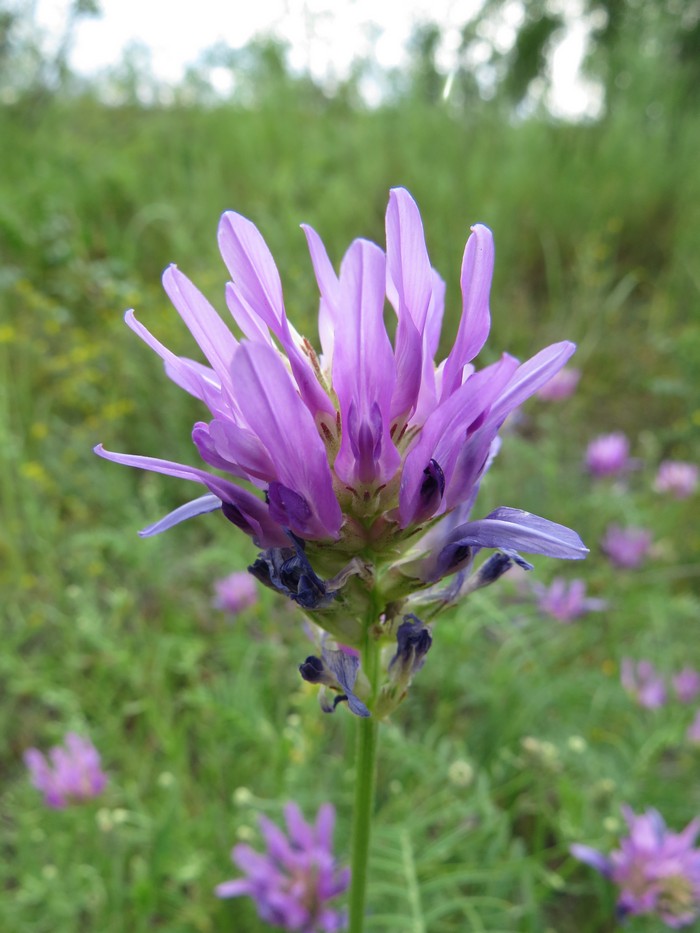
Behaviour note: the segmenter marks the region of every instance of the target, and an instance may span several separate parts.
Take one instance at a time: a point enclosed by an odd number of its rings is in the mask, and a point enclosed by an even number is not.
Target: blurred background
[[[128,307],[175,352],[193,354],[193,343],[159,287],[162,270],[174,261],[223,312],[225,274],[214,236],[220,212],[232,208],[256,222],[277,258],[290,319],[315,342],[318,295],[299,222],[319,231],[336,266],[356,235],[381,242],[389,187],[405,185],[421,207],[431,261],[448,283],[442,355],[449,351],[461,309],[459,267],[470,224],[483,221],[494,230],[496,249],[492,335],[478,362],[489,363],[505,350],[525,358],[556,339],[576,340],[579,389],[563,402],[532,401],[514,426],[479,500],[478,515],[499,504],[522,507],[578,529],[593,553],[582,569],[537,562],[538,580],[577,573],[609,609],[572,627],[547,619],[519,583],[478,597],[436,627],[435,647],[407,703],[386,732],[376,894],[388,914],[404,917],[406,884],[426,894],[391,931],[614,930],[612,894],[565,855],[570,841],[612,845],[621,801],[660,807],[679,830],[700,809],[697,751],[684,742],[684,709],[638,710],[618,683],[621,657],[654,657],[669,676],[686,662],[700,666],[698,643],[700,514],[695,497],[679,504],[652,491],[653,476],[664,458],[700,463],[700,2],[612,0],[405,4],[400,19],[382,2],[233,4],[83,1],[61,3],[0,0],[0,573],[1,600],[0,815],[4,847],[2,929],[21,931],[224,930],[262,930],[249,904],[218,904],[210,892],[231,873],[229,846],[255,834],[255,810],[276,814],[290,796],[310,812],[329,798],[341,808],[340,851],[351,790],[344,762],[347,716],[323,717],[295,669],[309,649],[295,612],[266,596],[233,623],[212,601],[214,581],[251,562],[255,551],[221,519],[201,517],[157,539],[138,541],[135,532],[191,496],[187,484],[97,461],[93,445],[195,463],[190,434],[199,406],[165,379],[161,364],[122,323]],[[26,747],[54,745],[70,728],[94,738],[111,778],[103,801],[69,813],[45,811],[21,764]],[[596,483],[582,466],[587,442],[609,431],[625,432],[636,465],[623,479]],[[607,561],[599,544],[610,522],[650,528],[654,547],[644,569],[622,572]]]

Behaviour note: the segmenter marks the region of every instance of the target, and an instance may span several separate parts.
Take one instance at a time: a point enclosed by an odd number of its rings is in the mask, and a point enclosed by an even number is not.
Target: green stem
[[[357,719],[356,759],[355,764],[355,790],[352,835],[351,882],[349,901],[349,933],[363,933],[364,928],[368,862],[375,792],[378,737],[378,722],[375,717]],[[362,653],[362,669],[370,681],[373,699],[377,689],[379,650],[372,634],[373,618],[367,626],[364,649]]]

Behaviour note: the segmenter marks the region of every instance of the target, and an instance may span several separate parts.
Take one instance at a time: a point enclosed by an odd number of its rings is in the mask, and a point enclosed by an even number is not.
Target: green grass
[[[498,504],[523,507],[577,528],[592,549],[587,564],[573,567],[537,560],[536,579],[581,575],[610,608],[566,628],[538,614],[531,596],[507,580],[439,619],[427,664],[381,738],[379,806],[371,868],[369,930],[395,933],[599,932],[614,929],[612,890],[566,854],[573,840],[611,848],[619,837],[619,803],[658,807],[677,830],[700,812],[699,753],[683,736],[694,711],[674,702],[657,712],[639,709],[618,684],[621,657],[650,657],[669,675],[688,663],[700,668],[697,499],[676,504],[649,491],[656,464],[664,455],[697,461],[700,420],[697,247],[700,242],[697,154],[700,124],[646,126],[625,115],[597,126],[512,125],[407,103],[368,114],[334,102],[314,107],[291,100],[284,107],[148,110],[104,107],[88,100],[52,104],[39,111],[0,110],[0,136],[5,142],[0,187],[0,573],[2,625],[0,739],[2,847],[0,929],[20,933],[263,930],[250,903],[216,901],[212,888],[235,873],[227,854],[237,839],[255,837],[257,812],[278,816],[285,799],[296,799],[309,816],[325,798],[338,806],[337,849],[346,859],[352,795],[352,723],[344,710],[325,717],[295,669],[309,651],[298,613],[270,597],[233,623],[211,608],[212,580],[249,563],[255,550],[219,516],[203,517],[154,540],[140,541],[134,532],[188,497],[186,484],[97,461],[92,445],[193,461],[189,433],[199,407],[165,379],[159,361],[122,325],[121,312],[131,305],[166,344],[185,354],[193,347],[157,283],[163,267],[176,261],[222,309],[225,273],[216,252],[215,225],[222,209],[237,209],[260,225],[279,264],[291,319],[313,336],[317,295],[299,222],[313,223],[336,262],[354,235],[381,240],[388,187],[404,183],[420,203],[433,263],[448,282],[447,342],[459,313],[458,271],[469,223],[482,220],[494,229],[498,251],[487,362],[504,348],[525,357],[552,340],[576,338],[583,377],[577,396],[563,403],[530,402],[483,488],[477,515]],[[69,728],[89,734],[101,751],[111,780],[103,797],[81,808],[48,812],[27,780],[21,753],[58,742]],[[585,444],[594,434],[615,429],[626,430],[642,464],[625,485],[592,483],[580,469]],[[610,520],[647,525],[655,531],[654,555],[643,570],[613,573],[597,545]],[[454,778],[464,760],[475,772],[467,787]],[[640,920],[630,930],[659,929]]]

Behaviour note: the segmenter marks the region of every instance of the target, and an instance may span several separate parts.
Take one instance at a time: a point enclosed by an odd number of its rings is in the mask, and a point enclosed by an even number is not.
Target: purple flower
[[[589,443],[586,453],[585,460],[586,467],[593,476],[602,477],[616,475],[628,469],[632,463],[629,457],[629,442],[626,436],[621,432],[616,432],[597,437]]]
[[[679,673],[673,676],[672,681],[675,692],[679,701],[683,703],[691,703],[700,693],[700,673],[694,669],[689,667],[684,667]]]
[[[90,741],[74,733],[68,733],[65,737],[63,746],[51,747],[47,757],[35,748],[28,749],[24,754],[24,761],[29,770],[32,784],[43,793],[45,804],[52,808],[61,809],[72,803],[79,803],[99,795],[107,784],[107,778],[101,767],[100,755]]]
[[[665,704],[667,697],[667,693],[664,679],[651,662],[644,660],[636,662],[629,658],[623,658],[621,665],[621,684],[637,701],[642,706],[648,708],[658,708]]]
[[[688,728],[686,735],[688,740],[694,743],[700,744],[700,710],[698,710],[691,725]]]
[[[667,460],[662,462],[659,467],[653,486],[655,491],[661,493],[667,493],[678,499],[685,499],[692,495],[698,484],[700,471],[697,465],[687,462]]]
[[[537,396],[544,401],[558,401],[563,400],[571,396],[577,387],[581,374],[580,370],[568,366],[563,368],[538,390]]]
[[[557,373],[576,349],[568,341],[549,346],[524,363],[507,354],[478,371],[472,362],[482,348],[490,330],[489,296],[494,256],[491,231],[475,224],[466,245],[461,269],[462,315],[451,351],[436,363],[446,286],[430,265],[419,210],[406,189],[392,189],[386,214],[386,252],[367,240],[354,240],[336,272],[316,231],[303,226],[320,295],[319,328],[321,354],[293,328],[286,315],[279,273],[262,235],[250,221],[232,211],[222,215],[218,243],[232,279],[226,287],[227,306],[243,338],[237,338],[196,287],[173,265],[162,278],[167,293],[208,360],[208,366],[171,353],[128,311],[126,322],[164,361],[167,375],[205,405],[210,419],[195,424],[191,435],[199,457],[210,470],[156,458],[108,452],[100,444],[95,452],[116,462],[194,481],[207,492],[140,532],[148,537],[188,518],[217,509],[264,550],[250,568],[255,578],[301,605],[338,642],[357,649],[364,643],[365,621],[371,611],[384,619],[381,640],[394,640],[403,599],[450,574],[467,574],[481,548],[493,548],[524,564],[517,550],[566,559],[582,559],[588,551],[574,531],[519,509],[500,507],[478,521],[469,520],[479,486],[499,446],[498,432],[507,417]],[[397,317],[393,344],[383,321],[387,299]],[[381,578],[382,605],[377,604],[375,581]]]
[[[540,610],[562,623],[569,623],[591,611],[600,611],[606,608],[606,604],[604,600],[586,597],[586,586],[583,580],[575,579],[568,582],[562,578],[556,577],[548,588],[535,585],[534,590],[538,597],[538,606]]]
[[[215,590],[214,607],[231,614],[236,615],[255,604],[258,599],[258,590],[254,579],[248,572],[235,572],[222,579],[215,581],[214,586]]]
[[[651,548],[652,538],[651,531],[638,527],[629,527],[625,528],[612,523],[607,529],[600,546],[613,564],[617,567],[625,569],[634,569],[642,565],[647,557]]]
[[[249,896],[255,901],[260,919],[264,921],[298,933],[338,933],[346,928],[346,914],[330,908],[326,904],[349,888],[350,869],[338,869],[332,851],[332,837],[336,811],[329,802],[320,806],[315,825],[307,824],[295,802],[285,806],[287,835],[266,817],[260,817],[260,827],[268,850],[263,855],[246,845],[236,845],[231,853],[234,863],[245,873],[245,877],[225,882],[217,886],[216,895],[222,898]]]
[[[629,835],[620,841],[620,848],[612,852],[609,857],[588,846],[576,844],[571,846],[570,851],[575,858],[589,865],[610,879],[619,889],[617,908],[620,917],[655,914],[669,928],[677,929],[692,923],[700,913],[700,850],[693,845],[700,828],[700,819],[695,819],[679,834],[668,830],[662,817],[656,810],[650,809],[638,816],[628,807],[623,807],[623,814],[629,829]]]

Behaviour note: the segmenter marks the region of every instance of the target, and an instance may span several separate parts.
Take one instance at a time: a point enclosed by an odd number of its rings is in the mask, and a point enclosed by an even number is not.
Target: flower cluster
[[[694,819],[680,834],[669,831],[661,815],[653,808],[638,816],[628,807],[623,807],[623,814],[629,828],[629,835],[620,841],[620,847],[607,856],[592,848],[577,844],[571,846],[572,855],[605,875],[620,889],[617,905],[620,918],[633,915],[654,914],[668,927],[676,929],[692,923],[700,914],[700,849],[694,847],[694,841],[700,830],[700,819]]]
[[[621,663],[621,684],[640,706],[653,709],[664,706],[667,702],[669,695],[665,676],[648,660],[634,661],[626,656]],[[685,666],[670,678],[677,702],[686,705],[693,703],[700,695],[700,672],[689,666]],[[700,742],[700,709],[687,731],[687,739],[692,742]]]
[[[700,476],[700,469],[696,464],[680,461],[667,460],[660,463],[653,487],[656,492],[668,494],[677,499],[684,499],[690,497],[696,490]]]
[[[106,786],[107,778],[101,767],[101,761],[99,753],[90,741],[74,733],[68,733],[65,737],[63,745],[52,747],[47,756],[35,748],[28,749],[24,754],[24,760],[29,770],[33,785],[43,793],[45,805],[57,809],[62,809],[72,803],[79,803],[99,795]]]
[[[499,429],[509,414],[552,379],[575,351],[567,341],[548,347],[523,364],[507,353],[478,371],[472,362],[484,345],[490,328],[489,296],[494,256],[492,233],[482,225],[472,227],[461,268],[462,314],[454,343],[446,358],[436,363],[444,306],[445,284],[430,265],[418,208],[406,189],[391,191],[386,217],[386,251],[362,238],[350,244],[337,274],[316,231],[303,226],[320,294],[319,319],[321,354],[287,320],[279,273],[262,235],[250,221],[233,212],[224,213],[219,228],[219,247],[232,279],[226,286],[227,306],[244,339],[237,338],[206,299],[174,265],[164,272],[164,287],[209,362],[208,366],[171,353],[128,311],[125,321],[164,361],[168,376],[209,408],[210,420],[195,423],[191,436],[201,460],[219,473],[162,459],[109,452],[99,445],[95,452],[116,462],[194,481],[208,492],[140,532],[151,536],[195,515],[218,510],[263,549],[251,569],[259,581],[296,601],[338,644],[360,649],[367,642],[369,617],[374,640],[403,652],[399,631],[412,614],[408,598],[420,591],[421,600],[449,600],[493,581],[516,561],[529,568],[518,551],[569,559],[581,559],[587,552],[576,532],[517,508],[501,507],[479,520],[469,520],[479,485],[497,450]],[[500,553],[470,577],[476,555],[483,547]],[[393,345],[383,318],[387,299],[396,316]],[[370,706],[379,693],[375,689],[359,701]],[[442,579],[458,575],[446,590],[437,586]],[[340,696],[350,696],[340,680]]]
[[[247,895],[254,899],[260,918],[264,921],[298,933],[338,933],[346,927],[346,915],[329,907],[326,903],[347,890],[350,879],[349,869],[338,869],[332,851],[332,841],[335,813],[333,806],[327,803],[319,808],[315,825],[307,824],[295,802],[284,807],[288,836],[266,817],[260,817],[260,827],[267,849],[263,855],[247,845],[236,845],[232,852],[232,860],[247,876],[217,885],[216,893],[221,899]]]
[[[652,535],[650,531],[644,528],[635,526],[625,527],[615,524],[610,524],[607,529],[601,541],[601,547],[615,567],[622,569],[635,569],[641,566],[648,557],[652,544]]]
[[[253,578],[248,573],[241,571],[231,573],[227,577],[214,581],[215,596],[213,602],[214,607],[232,615],[237,615],[255,604],[258,599],[257,587]]]
[[[564,624],[570,623],[591,611],[601,611],[607,607],[606,601],[586,596],[586,586],[584,580],[574,579],[568,582],[562,578],[556,577],[547,588],[539,584],[533,587],[537,598],[539,609],[556,620]]]
[[[629,441],[623,432],[615,432],[597,437],[587,446],[585,461],[588,471],[595,477],[613,476],[624,472],[629,469],[632,464],[629,454]]]

